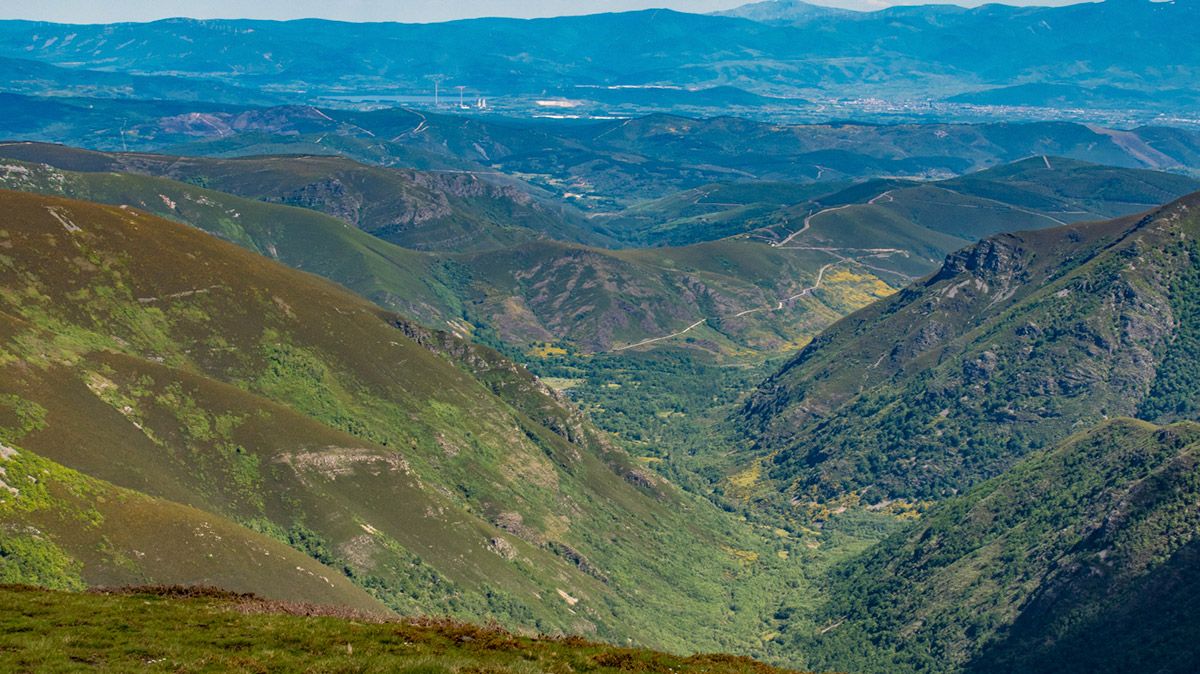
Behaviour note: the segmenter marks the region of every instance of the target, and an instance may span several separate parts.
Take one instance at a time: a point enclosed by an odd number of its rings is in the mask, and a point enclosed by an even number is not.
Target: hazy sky
[[[0,19],[31,19],[80,23],[126,21],[140,21],[179,16],[202,18],[262,18],[279,19],[317,17],[356,21],[398,21],[421,22],[485,16],[535,17],[665,7],[694,12],[707,12],[739,6],[749,0],[26,0],[0,0]],[[982,4],[982,0],[819,0],[819,4],[864,9],[873,9],[899,4],[928,4],[935,2],[972,6]],[[1081,0],[1010,0],[1009,4],[1066,5]]]

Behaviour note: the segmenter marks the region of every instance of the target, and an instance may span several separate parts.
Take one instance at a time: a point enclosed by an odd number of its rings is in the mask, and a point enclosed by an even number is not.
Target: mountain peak
[[[730,10],[713,13],[718,16],[741,18],[766,23],[795,23],[828,16],[852,14],[854,11],[813,4],[802,0],[767,0],[744,5]]]

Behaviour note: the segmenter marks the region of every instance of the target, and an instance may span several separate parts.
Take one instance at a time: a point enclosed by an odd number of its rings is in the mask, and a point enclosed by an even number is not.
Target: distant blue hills
[[[708,92],[694,99],[721,105],[726,95],[745,103],[759,97],[798,99],[874,96],[926,100],[962,99],[1020,105],[1058,99],[1064,93],[1026,87],[980,96],[980,92],[1032,84],[1070,87],[1069,102],[1146,105],[1148,92],[1193,90],[1200,79],[1200,49],[1195,48],[1194,29],[1200,22],[1199,3],[1116,0],[1054,8],[987,5],[972,10],[951,6],[898,7],[874,12],[852,12],[781,0],[754,4],[719,16],[660,10],[534,20],[484,19],[428,24],[173,19],[149,23],[74,25],[18,21],[0,21],[0,57],[57,66],[93,82],[92,70],[132,79],[91,86],[166,98],[180,87],[164,79],[211,82],[214,99],[231,98],[219,85],[253,89],[259,98],[431,89],[431,76],[489,95],[569,93],[584,87],[667,85]],[[9,63],[0,76],[2,90],[21,92],[19,83],[31,77]],[[72,73],[42,72],[36,75],[70,90]],[[1195,96],[1175,96],[1170,105],[1195,105]]]

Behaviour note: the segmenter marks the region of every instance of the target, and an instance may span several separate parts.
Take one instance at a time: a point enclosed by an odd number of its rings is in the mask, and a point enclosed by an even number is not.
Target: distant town
[[[1147,125],[1189,127],[1200,127],[1200,110],[1169,113],[1154,109],[975,104],[948,101],[874,97],[852,98],[761,98],[757,104],[716,101],[690,104],[676,96],[663,95],[673,92],[702,93],[710,90],[660,85],[648,86],[579,87],[551,94],[489,94],[458,85],[437,91],[369,94],[329,94],[320,99],[331,107],[375,109],[401,105],[444,112],[475,115],[486,114],[527,119],[603,120],[633,118],[659,112],[700,118],[734,116],[779,123],[804,124],[851,120],[870,123],[981,123],[1002,119],[1012,121],[1058,121],[1095,124],[1120,129]],[[640,93],[636,100],[620,100],[631,91]]]

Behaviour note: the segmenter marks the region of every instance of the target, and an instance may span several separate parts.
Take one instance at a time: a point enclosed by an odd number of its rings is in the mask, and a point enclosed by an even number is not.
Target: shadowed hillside
[[[1196,619],[1188,608],[1197,591],[1195,551],[1200,522],[1195,513],[1200,426],[1190,422],[1162,426],[1122,418],[1074,435],[1056,447],[1019,464],[1005,474],[931,509],[920,523],[888,539],[837,572],[823,617],[825,628],[810,634],[795,634],[797,650],[821,653],[808,666],[867,672],[1054,672],[1189,671],[1196,655]]]
[[[745,407],[745,419],[754,426],[774,487],[801,500],[855,491],[874,492],[872,499],[943,497],[1003,471],[1023,454],[1053,444],[1082,425],[1091,425],[1113,415],[1140,415],[1153,421],[1193,417],[1197,409],[1190,360],[1194,316],[1196,199],[1195,195],[1143,216],[994,237],[949,256],[939,273],[835,324],[761,387]]]

